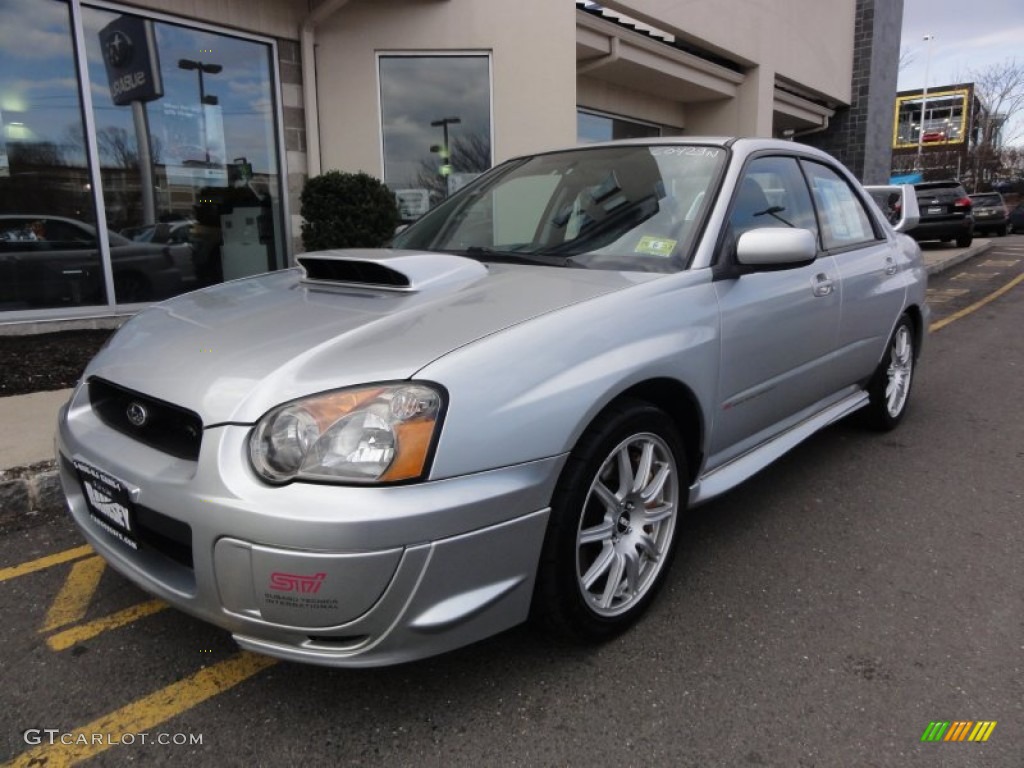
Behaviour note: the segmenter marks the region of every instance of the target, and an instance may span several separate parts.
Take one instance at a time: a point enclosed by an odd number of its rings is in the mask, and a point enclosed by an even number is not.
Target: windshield
[[[580,149],[536,156],[501,166],[425,216],[394,239],[392,246],[398,248],[457,253],[485,261],[496,260],[606,269],[666,272],[678,271],[685,266],[704,215],[710,203],[727,154],[725,148],[699,145],[622,146]]]

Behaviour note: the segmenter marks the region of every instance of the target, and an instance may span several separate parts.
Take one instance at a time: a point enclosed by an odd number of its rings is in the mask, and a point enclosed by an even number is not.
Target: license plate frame
[[[129,548],[137,550],[138,546],[135,511],[130,489],[125,483],[86,461],[76,458],[73,462],[83,489],[86,505],[90,516],[105,533]]]
[[[930,215],[935,215],[943,213],[943,209],[940,205],[926,208],[926,213]]]

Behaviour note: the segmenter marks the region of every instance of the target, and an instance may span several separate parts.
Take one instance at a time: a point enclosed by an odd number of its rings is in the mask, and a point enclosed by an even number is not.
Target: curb
[[[0,525],[5,525],[27,516],[59,512],[64,509],[64,498],[55,461],[50,460],[23,467],[0,470]]]
[[[972,246],[946,260],[934,263],[926,267],[926,271],[929,276],[938,274],[954,267],[974,257],[982,254],[988,251],[992,246],[992,241],[989,240],[984,243]]]

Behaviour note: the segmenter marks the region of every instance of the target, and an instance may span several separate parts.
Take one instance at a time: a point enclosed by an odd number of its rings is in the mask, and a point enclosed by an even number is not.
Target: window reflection
[[[84,131],[73,52],[69,7],[58,0],[0,0],[0,213],[0,310],[11,310],[78,306],[106,303],[86,156]]]
[[[160,299],[190,289],[282,267],[285,255],[280,224],[279,176],[272,93],[271,49],[268,45],[217,33],[93,8],[82,9],[104,202],[111,243],[116,298],[119,304]],[[117,248],[149,254],[154,258],[116,259]]]
[[[381,56],[379,61],[384,155],[384,181],[395,191],[403,220],[414,219],[489,168],[492,163],[491,143],[489,58],[485,56],[435,56]]]
[[[581,144],[636,138],[648,138],[660,136],[660,129],[656,126],[623,118],[578,110],[577,115],[577,141]]]

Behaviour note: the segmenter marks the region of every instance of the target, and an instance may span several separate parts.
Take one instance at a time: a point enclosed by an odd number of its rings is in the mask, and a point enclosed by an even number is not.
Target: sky
[[[983,2],[965,2],[961,0],[904,0],[901,52],[909,52],[913,60],[899,72],[898,90],[906,90],[924,87],[926,63],[928,63],[928,87],[971,81],[970,72],[1014,58],[1024,67],[1024,0],[987,0]],[[923,36],[935,35],[930,44],[924,41]],[[926,51],[931,46],[930,62]]]

